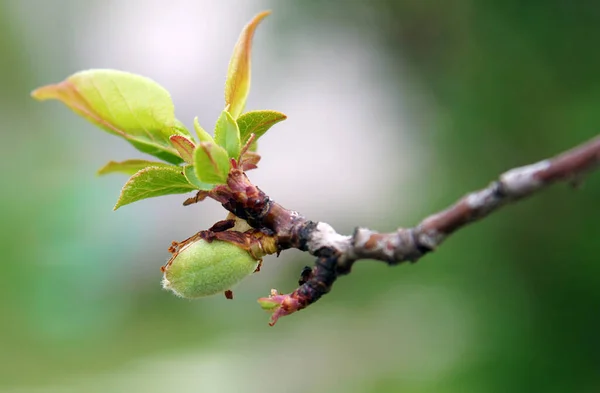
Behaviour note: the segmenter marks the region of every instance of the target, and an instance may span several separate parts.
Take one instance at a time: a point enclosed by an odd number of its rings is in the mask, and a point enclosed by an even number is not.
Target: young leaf
[[[279,112],[268,110],[260,110],[258,111],[253,111],[245,113],[238,118],[237,121],[240,131],[242,143],[246,143],[251,133],[253,133],[257,136],[255,141],[263,135],[275,124],[288,118],[285,114]]]
[[[185,126],[182,122],[177,119],[175,119],[175,123],[173,128],[174,128],[177,133],[186,137],[192,141],[193,142],[195,142],[193,137],[190,132]]]
[[[175,164],[182,161],[173,147],[169,144],[169,136],[177,133],[178,124],[174,115],[174,107],[168,92],[154,81],[144,77],[121,71],[101,69],[79,72],[56,84],[44,86],[32,92],[32,96],[39,100],[56,99],[62,102],[75,112],[110,133],[124,138],[139,150]]]
[[[222,147],[225,148],[230,158],[238,159],[241,148],[240,131],[236,122],[233,118],[227,111],[223,111],[217,121],[215,126],[214,139],[217,144]]]
[[[194,120],[194,127],[197,135],[200,142],[205,142],[214,143],[214,141],[211,135],[203,129],[200,125],[197,116]]]
[[[258,153],[251,151],[247,151],[246,153],[242,155],[241,160],[242,170],[246,171],[258,168],[258,162],[260,161],[261,157]]]
[[[227,179],[230,167],[229,158],[226,150],[220,146],[202,141],[195,150],[194,155],[194,162],[195,174],[200,181],[204,183],[217,184],[225,184]]]
[[[189,164],[193,164],[193,154],[195,147],[194,143],[185,137],[180,135],[174,135],[169,138],[172,144],[179,153],[182,159]]]
[[[132,175],[141,170],[148,167],[163,167],[178,168],[178,167],[165,163],[145,160],[137,159],[133,159],[120,162],[112,161],[108,162],[105,166],[99,169],[97,173],[99,175],[104,175],[112,173],[123,173],[128,175]]]
[[[235,120],[240,115],[244,108],[250,87],[251,61],[251,52],[252,40],[255,30],[258,25],[266,16],[270,14],[270,11],[265,11],[256,15],[243,29],[234,48],[229,64],[225,88],[225,100],[226,106],[229,106],[229,111]]]
[[[141,170],[132,176],[124,186],[122,190],[119,198],[114,208],[115,211],[120,207],[140,200],[155,197],[171,194],[178,194],[190,192],[197,189],[190,184],[182,173],[182,168],[158,167],[149,167]]]
[[[184,166],[184,174],[189,183],[193,185],[196,189],[205,191],[209,191],[216,185],[207,183],[201,182],[196,175],[194,167],[192,165]]]

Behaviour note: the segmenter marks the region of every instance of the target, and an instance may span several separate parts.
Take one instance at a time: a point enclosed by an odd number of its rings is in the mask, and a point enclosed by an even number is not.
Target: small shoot
[[[212,184],[224,184],[226,183],[230,168],[230,164],[228,154],[225,149],[218,145],[205,142],[201,142],[195,150],[194,155],[194,167],[196,176],[200,182]]]
[[[252,41],[256,28],[263,19],[270,14],[270,11],[265,11],[258,14],[245,26],[240,35],[236,44],[229,64],[225,88],[225,104],[229,109],[229,114],[236,120],[243,111],[250,88],[251,72],[251,57]]]
[[[190,184],[183,174],[180,167],[148,167],[141,170],[132,176],[123,187],[119,198],[114,208],[114,210],[131,203],[144,199],[166,195],[187,193],[195,190],[194,186]]]
[[[122,71],[98,69],[80,72],[68,77],[65,81],[36,89],[31,95],[38,100],[56,99],[62,102],[75,112],[106,131],[125,139],[141,152],[149,154],[173,164],[179,164],[182,160],[170,143],[169,136],[180,133],[174,114],[174,108],[170,95],[166,90],[151,79]]]
[[[225,149],[230,157],[237,160],[240,156],[241,144],[240,131],[237,123],[233,118],[230,113],[224,110],[219,117],[215,126],[214,139],[217,144]]]
[[[239,127],[241,139],[243,143],[246,143],[251,134],[255,134],[257,140],[261,137],[275,124],[288,118],[285,114],[276,111],[268,110],[260,110],[256,111],[246,112],[237,119],[237,123]]]
[[[179,135],[174,135],[170,137],[171,144],[178,152],[181,157],[185,162],[189,164],[193,164],[193,156],[195,147],[194,143],[187,138],[183,136]]]
[[[120,173],[125,174],[130,176],[148,167],[174,167],[173,165],[155,161],[151,161],[139,159],[130,159],[132,160],[121,161],[123,162],[110,161],[104,166],[98,170],[97,175],[104,175],[114,173]]]
[[[190,184],[191,184],[198,190],[205,191],[209,191],[214,188],[215,185],[210,183],[206,183],[199,180],[197,176],[193,165],[189,165],[184,167],[184,172],[183,170],[184,175]]]
[[[194,128],[200,142],[204,142],[215,143],[212,136],[207,132],[203,129],[199,123],[197,116],[195,119],[194,117]]]

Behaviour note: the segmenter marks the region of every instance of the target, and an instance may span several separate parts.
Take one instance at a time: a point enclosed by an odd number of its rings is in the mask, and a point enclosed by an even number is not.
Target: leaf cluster
[[[32,92],[32,96],[39,100],[55,99],[60,101],[76,113],[107,132],[124,139],[141,152],[160,160],[132,159],[118,162],[112,160],[97,172],[101,175],[112,173],[123,173],[131,176],[123,188],[114,209],[140,200],[164,195],[186,193],[198,190],[209,191],[220,185],[226,184],[231,167],[237,166],[247,170],[256,168],[260,158],[256,151],[256,141],[261,137],[276,123],[286,119],[283,113],[270,110],[244,111],[250,88],[252,38],[257,26],[270,12],[262,12],[254,17],[243,29],[236,44],[229,64],[225,87],[225,106],[215,124],[213,135],[202,129],[196,117],[194,124],[195,137],[175,115],[174,105],[167,90],[151,79],[122,71],[106,69],[96,69],[79,72],[58,83],[39,88]]]

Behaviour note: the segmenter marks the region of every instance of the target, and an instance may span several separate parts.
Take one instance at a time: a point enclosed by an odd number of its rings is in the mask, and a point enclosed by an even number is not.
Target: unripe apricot
[[[213,295],[230,289],[244,278],[254,272],[260,262],[252,256],[249,252],[238,246],[229,242],[218,240],[208,242],[203,239],[198,239],[183,246],[172,258],[165,267],[162,284],[164,288],[170,290],[178,296],[189,299]]]

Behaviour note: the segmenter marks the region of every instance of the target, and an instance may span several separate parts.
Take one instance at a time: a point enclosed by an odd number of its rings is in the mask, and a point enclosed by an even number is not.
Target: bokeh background
[[[264,9],[274,10],[255,35],[252,89],[246,109],[276,109],[290,116],[261,140],[262,164],[250,178],[278,202],[347,233],[359,225],[387,231],[416,224],[421,218],[450,204],[465,193],[485,185],[502,171],[556,154],[598,134],[600,120],[600,7],[594,1],[389,0],[365,1],[21,0],[0,1],[0,112],[2,183],[0,197],[0,243],[3,255],[0,291],[0,392],[8,392],[494,392],[600,392],[600,175],[591,176],[578,191],[559,185],[457,233],[437,251],[415,264],[392,268],[367,260],[356,265],[352,274],[339,280],[330,294],[308,309],[282,320],[272,329],[255,301],[273,288],[292,291],[302,267],[313,262],[307,255],[292,251],[265,260],[263,271],[238,285],[233,302],[218,296],[197,301],[180,300],[160,289],[160,267],[168,257],[167,247],[224,217],[223,208],[210,201],[184,209],[181,195],[147,200],[111,211],[125,177],[97,177],[94,172],[109,160],[141,156],[126,143],[94,128],[58,103],[37,103],[28,96],[34,87],[59,81],[82,68],[117,68],[149,76],[171,91],[179,118],[190,127],[194,115],[209,130],[222,108],[226,67],[239,31],[254,14]]]

